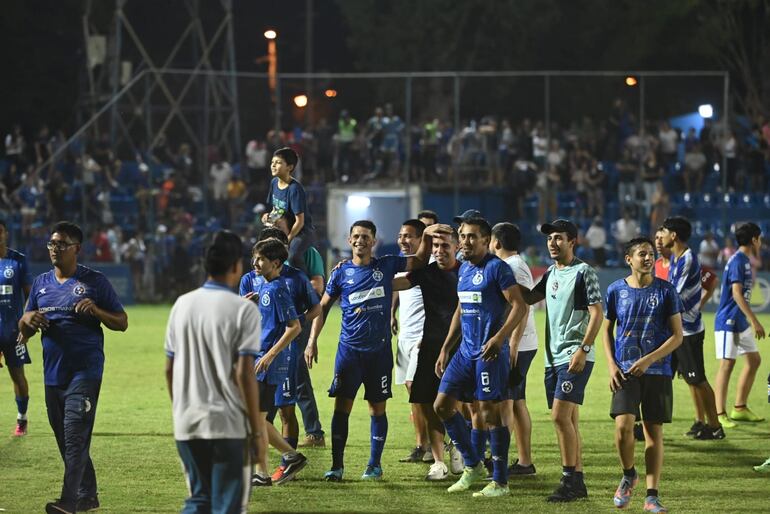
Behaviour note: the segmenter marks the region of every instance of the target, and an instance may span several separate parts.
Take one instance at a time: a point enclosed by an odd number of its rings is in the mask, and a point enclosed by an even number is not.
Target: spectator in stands
[[[248,142],[245,150],[246,164],[248,170],[248,174],[245,178],[252,190],[252,197],[262,199],[266,193],[266,185],[269,181],[270,177],[268,170],[269,160],[269,155],[265,142],[254,139]]]
[[[110,243],[105,228],[101,225],[93,231],[90,240],[94,250],[92,260],[96,262],[109,263],[113,262],[114,260]]]
[[[538,123],[533,130],[531,135],[533,159],[539,169],[546,169],[546,156],[548,152],[548,139],[541,123]]]
[[[692,142],[691,148],[686,153],[684,163],[684,181],[686,191],[692,192],[701,190],[704,176],[705,169],[707,164],[707,159],[699,142]]]
[[[550,168],[539,171],[536,180],[536,190],[538,198],[538,219],[543,220],[553,218],[557,212],[557,193],[560,188],[561,178],[556,168]]]
[[[5,187],[5,191],[8,198],[12,198],[17,189],[22,185],[22,180],[18,171],[18,165],[12,161],[9,164],[8,168],[2,179],[3,184]]]
[[[720,250],[717,259],[717,263],[720,268],[724,267],[732,256],[736,253],[737,249],[735,247],[732,237],[728,236],[729,237],[725,237],[724,247]]]
[[[15,202],[19,207],[21,214],[21,231],[23,239],[31,237],[31,227],[37,216],[39,204],[43,193],[40,183],[35,173],[34,166],[30,165],[27,170],[27,172],[23,177],[23,184],[15,191]]]
[[[58,220],[65,219],[64,213],[65,205],[65,199],[68,188],[59,169],[52,167],[49,172],[48,180],[44,187],[46,199],[47,212],[46,217],[47,221],[52,223]]]
[[[672,166],[677,160],[678,133],[670,125],[667,121],[662,121],[658,135],[661,161],[664,166]]]
[[[398,173],[400,166],[399,152],[403,143],[402,142],[403,133],[405,125],[398,115],[394,111],[392,104],[388,103],[385,107],[385,115],[382,128],[383,134],[381,148],[382,165],[380,169],[380,173],[387,177],[395,177],[397,181],[400,181],[400,173]]]
[[[351,117],[347,109],[342,109],[338,123],[338,130],[336,136],[336,141],[334,162],[334,166],[337,181],[345,183],[351,180],[354,169],[354,145],[356,138],[356,132],[357,120]]]
[[[671,208],[670,197],[668,193],[665,189],[662,182],[659,181],[656,186],[656,189],[650,201],[652,207],[650,215],[650,227],[652,231],[656,230],[670,214]]]
[[[26,164],[25,154],[26,148],[26,144],[20,124],[14,124],[10,133],[5,136],[5,154],[7,159],[18,168],[19,168]]]
[[[43,123],[34,142],[34,148],[37,166],[40,166],[51,157],[52,152],[50,131],[47,125]]]
[[[233,174],[227,186],[227,198],[229,210],[229,222],[231,227],[238,223],[242,215],[245,202],[248,193],[247,188],[245,183],[239,174]]]
[[[719,245],[715,240],[712,232],[708,231],[704,235],[704,237],[699,246],[698,260],[702,267],[707,267],[713,270],[717,267],[717,262],[720,251]]]
[[[636,181],[637,175],[639,171],[639,166],[638,161],[633,161],[631,150],[625,147],[622,152],[620,161],[616,165],[618,176],[618,197],[620,206],[635,206],[638,196]]]
[[[663,168],[657,159],[656,151],[649,149],[643,163],[641,177],[644,196],[644,210],[646,216],[650,216],[652,208],[652,199],[659,185],[662,184],[662,179],[664,175]]]
[[[592,251],[593,257],[593,261],[592,265],[596,267],[604,267],[606,262],[606,256],[605,247],[607,240],[607,234],[603,224],[603,218],[597,215],[594,219],[591,225],[585,234],[584,238],[588,244],[588,246]]]
[[[593,158],[588,169],[586,198],[587,202],[587,208],[586,215],[603,217],[605,210],[605,181],[606,175],[601,164]]]
[[[228,202],[228,189],[233,173],[232,166],[225,160],[219,159],[218,151],[216,157],[216,161],[212,163],[209,174],[211,178],[211,187],[212,197],[216,212],[221,216],[227,214]]]
[[[752,191],[765,191],[765,175],[766,155],[768,152],[768,143],[761,133],[759,125],[755,124],[752,128],[752,132],[747,139],[748,152],[747,159],[747,170],[750,183],[750,187]]]
[[[636,220],[632,217],[632,213],[630,209],[624,209],[622,218],[621,218],[614,223],[613,234],[618,250],[618,255],[624,255],[624,245],[632,239],[639,236],[640,232],[639,226]]]
[[[739,182],[738,172],[737,155],[738,145],[734,130],[729,129],[722,145],[722,150],[723,154],[726,159],[726,170],[723,171],[726,173],[726,181],[729,193],[737,190]]]

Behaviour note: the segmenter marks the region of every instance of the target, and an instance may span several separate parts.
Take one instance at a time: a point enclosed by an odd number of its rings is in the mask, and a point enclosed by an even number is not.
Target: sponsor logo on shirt
[[[458,298],[461,303],[465,303],[482,304],[482,293],[475,291],[458,291]]]
[[[482,284],[483,280],[483,275],[479,270],[473,277],[472,281],[473,285],[478,285]]]
[[[12,267],[6,267],[3,273],[4,277],[8,279],[13,278],[14,274],[14,271]]]
[[[476,308],[472,308],[468,309],[464,308],[460,310],[463,315],[476,315],[480,314],[480,310]]]
[[[11,285],[0,285],[0,295],[12,295],[13,293],[13,286]]]
[[[366,301],[371,299],[382,298],[385,296],[384,286],[379,286],[367,290],[351,293],[348,297],[348,301],[351,305],[355,305]],[[382,273],[380,272],[380,280],[382,277]],[[375,273],[379,273],[376,270]]]

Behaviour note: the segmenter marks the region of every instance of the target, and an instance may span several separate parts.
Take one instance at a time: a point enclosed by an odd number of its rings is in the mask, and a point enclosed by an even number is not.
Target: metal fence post
[[[412,115],[412,78],[409,74],[405,79],[405,158],[403,174],[405,193],[405,219],[411,218],[409,190],[411,165],[411,137]]]
[[[727,225],[727,206],[724,200],[727,193],[727,158],[724,151],[724,142],[729,133],[730,128],[729,123],[729,72],[725,72],[723,82],[723,133],[721,146],[720,150],[722,155],[722,193],[723,195],[721,205],[721,223],[726,235],[729,233],[729,228]]]
[[[460,77],[456,72],[454,75],[454,122],[453,138],[457,138],[461,130],[460,125]],[[456,163],[451,163],[453,178],[453,212],[459,213],[459,169]]]

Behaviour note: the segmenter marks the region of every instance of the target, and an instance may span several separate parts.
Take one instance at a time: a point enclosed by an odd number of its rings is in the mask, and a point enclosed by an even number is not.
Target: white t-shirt
[[[172,308],[168,321],[165,343],[166,355],[173,357],[172,405],[175,439],[183,441],[197,439],[244,439],[247,435],[247,421],[245,407],[235,377],[234,367],[240,355],[257,355],[260,348],[260,319],[258,307],[253,302],[240,297],[222,285],[208,283],[202,287],[179,297]]]
[[[717,263],[717,259],[720,250],[719,246],[713,238],[710,242],[704,238],[700,244],[699,248],[698,259],[699,263],[703,266],[707,266],[711,268],[715,268]]]
[[[606,231],[602,226],[591,225],[587,231],[586,230],[585,239],[588,243],[589,248],[594,249],[602,248],[606,243],[607,238],[606,235]]]
[[[524,260],[518,254],[508,257],[505,261],[512,270],[517,283],[529,289],[534,288],[534,281],[530,269]],[[536,350],[538,346],[534,309],[530,306],[524,331],[518,347],[518,352]]]
[[[418,342],[422,339],[425,317],[424,305],[421,290],[418,285],[410,289],[398,292],[399,296],[399,328],[398,337],[399,341],[408,342]],[[398,273],[396,278],[405,276],[405,273]]]
[[[666,154],[672,154],[676,153],[678,140],[678,133],[672,128],[670,128],[666,131],[661,130],[658,135],[659,136],[660,144],[661,151]]]

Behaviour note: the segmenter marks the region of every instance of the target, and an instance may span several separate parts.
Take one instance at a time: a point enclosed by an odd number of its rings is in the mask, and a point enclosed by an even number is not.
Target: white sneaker
[[[446,479],[448,476],[448,469],[446,465],[442,462],[436,462],[431,465],[428,473],[425,480],[432,481],[438,481]]]
[[[449,453],[450,461],[450,470],[452,474],[457,475],[462,474],[464,467],[464,461],[462,456],[458,450],[454,446],[451,442],[446,444],[446,448]]]

